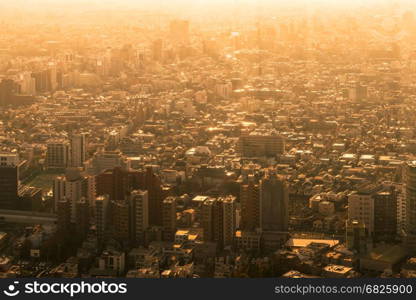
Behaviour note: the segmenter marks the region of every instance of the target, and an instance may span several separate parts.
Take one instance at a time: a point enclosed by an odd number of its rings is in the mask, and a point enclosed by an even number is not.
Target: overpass
[[[12,210],[8,210],[0,209],[0,221],[8,223],[16,223],[39,224],[55,224],[57,220],[56,215],[51,213],[44,213],[28,211]]]

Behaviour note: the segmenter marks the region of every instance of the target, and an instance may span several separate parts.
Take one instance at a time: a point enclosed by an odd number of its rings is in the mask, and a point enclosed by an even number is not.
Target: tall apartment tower
[[[130,212],[131,216],[130,221],[132,239],[135,243],[140,245],[144,243],[144,236],[145,232],[149,225],[149,197],[147,191],[139,190],[135,190],[131,192],[130,199]]]
[[[86,159],[86,153],[87,149],[86,140],[86,134],[84,133],[75,133],[77,134],[72,134],[70,138],[70,165],[73,167],[83,167],[84,162]]]
[[[236,229],[236,197],[232,196],[223,197],[218,199],[219,202],[222,202],[223,210],[223,230],[222,242],[224,247],[232,246],[234,241],[234,236]]]
[[[368,245],[368,233],[364,223],[356,220],[350,220],[350,219],[346,221],[346,245],[348,249],[356,251],[361,254],[366,253]]]
[[[375,191],[373,186],[367,187],[361,187],[358,191],[354,192],[348,196],[348,220],[355,220],[365,225],[369,235],[372,236],[374,231],[374,197],[372,196]]]
[[[162,239],[165,241],[173,241],[176,230],[176,198],[174,197],[169,197],[165,198],[162,204],[162,214],[163,218],[162,231]]]
[[[163,201],[169,194],[169,189],[165,189],[162,185],[161,179],[158,175],[154,173],[151,166],[147,166],[144,175],[144,181],[141,185],[141,188],[148,191],[149,205],[149,224],[153,225],[162,226],[162,205]]]
[[[89,192],[88,183],[88,177],[82,173],[80,169],[74,168],[70,168],[72,169],[67,169],[65,175],[56,177],[53,183],[53,193],[55,206],[55,210],[57,210],[57,206],[59,201],[65,199],[70,202],[71,212],[71,222],[74,223],[76,222],[76,203],[83,197],[88,197]]]
[[[261,227],[263,231],[279,231],[284,232],[288,230],[288,203],[289,199],[288,192],[288,185],[284,178],[279,176],[272,171],[269,171],[260,181],[260,213]]]
[[[90,227],[90,208],[88,199],[85,197],[81,197],[75,204],[76,215],[75,218],[76,219],[75,224],[75,228],[77,235],[78,235],[83,239],[87,234]]]
[[[59,201],[58,200],[56,213],[57,215],[57,228],[58,238],[62,238],[69,232],[70,224],[71,210],[70,203],[67,199],[63,199]]]
[[[258,228],[260,228],[260,201],[259,184],[255,180],[254,175],[248,175],[248,179],[247,182],[241,184],[240,189],[241,216],[241,229],[248,231],[254,231]]]
[[[213,222],[214,208],[214,204],[216,200],[215,198],[209,198],[202,203],[201,210],[201,223],[203,230],[203,237],[204,241],[214,241],[214,227]]]
[[[99,241],[100,242],[101,242],[106,238],[107,230],[107,229],[109,225],[109,211],[110,201],[108,196],[106,195],[102,195],[104,196],[100,196],[95,199],[95,218],[97,237]]]
[[[111,233],[111,237],[116,240],[123,244],[129,241],[130,237],[130,215],[129,217],[130,211],[129,206],[127,202],[123,200],[121,201],[114,201],[116,200],[110,202],[110,215]]]
[[[356,192],[349,195],[348,200],[348,220],[356,220],[364,224],[370,236],[376,241],[387,241],[394,240],[397,232],[398,216],[398,194],[395,187],[391,184],[383,185],[375,185],[372,184],[359,187]]]
[[[388,241],[396,239],[397,228],[398,220],[397,222],[398,199],[398,193],[395,187],[390,185],[374,194],[374,237],[376,241]]]
[[[220,249],[228,246],[232,246],[236,227],[236,198],[233,196],[226,196],[228,197],[211,198],[204,201],[201,208],[202,225],[204,234],[204,241],[217,242],[217,245]]]
[[[120,167],[115,167],[115,168],[107,170],[95,176],[95,188],[97,195],[102,195],[106,194],[110,196],[110,200],[125,200],[130,190],[132,190],[138,186],[134,184],[140,174],[136,171],[127,171]]]

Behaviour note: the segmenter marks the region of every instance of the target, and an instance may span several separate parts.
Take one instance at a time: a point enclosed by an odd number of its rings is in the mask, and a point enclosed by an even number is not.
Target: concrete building
[[[109,224],[109,211],[110,201],[108,196],[106,195],[102,195],[104,196],[98,196],[95,200],[95,221],[97,237],[99,242],[101,242],[106,238],[107,232],[107,228]]]
[[[162,233],[163,237],[162,237],[164,241],[173,241],[174,239],[175,234],[176,230],[176,198],[174,197],[168,197],[166,198],[165,198],[162,204],[162,228],[163,232]]]
[[[73,167],[82,167],[84,166],[84,162],[86,159],[87,150],[86,139],[86,134],[84,133],[77,133],[70,136],[70,165]]]
[[[47,145],[46,160],[46,164],[47,168],[65,168],[68,166],[69,160],[69,151],[70,147],[68,142],[66,141],[50,141]]]
[[[288,230],[288,222],[289,218],[288,213],[288,205],[289,197],[287,184],[284,178],[279,176],[272,172],[265,175],[260,181],[260,211],[261,229],[264,231],[276,231],[283,232]]]
[[[149,226],[149,199],[147,191],[139,190],[135,190],[131,192],[130,199],[131,227],[131,232],[132,238],[136,244],[142,244],[144,241],[144,234]]]
[[[285,142],[283,137],[279,135],[275,132],[260,132],[254,131],[249,134],[241,136],[239,139],[237,150],[242,156],[247,157],[262,157],[260,156],[273,157],[283,154],[285,150]]]
[[[54,180],[53,185],[53,193],[55,205],[55,210],[57,209],[57,205],[59,201],[65,199],[69,200],[71,208],[71,222],[75,224],[76,218],[76,203],[83,197],[88,198],[89,194],[88,182],[88,178],[80,169],[76,168],[71,168],[66,170],[65,175],[61,176],[57,176]]]

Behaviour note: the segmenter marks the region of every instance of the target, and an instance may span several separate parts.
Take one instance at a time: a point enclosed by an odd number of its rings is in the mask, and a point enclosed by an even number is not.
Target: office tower
[[[152,56],[153,60],[160,61],[162,60],[162,57],[163,43],[162,39],[158,39],[154,41],[153,40],[152,47]]]
[[[397,228],[397,194],[398,194],[393,186],[390,185],[382,190],[374,194],[374,237],[375,241],[383,241],[394,240],[396,236]]]
[[[130,226],[129,222],[130,218],[129,207],[128,203],[124,201],[117,201],[115,200],[110,202],[110,212],[111,224],[110,228],[111,230],[111,237],[116,240],[123,244],[128,243],[130,236]]]
[[[365,224],[357,220],[350,219],[346,221],[346,245],[348,249],[353,250],[361,254],[366,253],[367,249],[369,245],[368,233]]]
[[[78,133],[76,134],[72,134],[70,138],[70,165],[73,167],[83,167],[83,164],[86,159],[86,153],[87,149],[86,140],[86,134],[84,133]]]
[[[76,203],[83,197],[88,197],[88,178],[80,169],[76,168],[68,168],[66,171],[64,176],[60,176],[56,177],[53,183],[53,193],[55,204],[55,210],[57,209],[57,205],[60,200],[66,199],[70,202],[71,210],[71,222],[74,223],[76,222]]]
[[[98,196],[95,200],[95,220],[97,237],[100,242],[102,242],[106,237],[107,233],[107,229],[109,225],[109,220],[110,214],[109,216],[110,210],[109,212],[110,201],[107,195],[103,195],[105,196]]]
[[[226,196],[228,197],[212,198],[205,200],[201,207],[201,222],[203,229],[204,241],[216,242],[219,249],[222,249],[223,247],[232,246],[236,227],[236,218],[235,214],[236,204],[234,196]]]
[[[260,196],[259,185],[255,181],[254,175],[249,175],[247,182],[241,184],[240,189],[241,216],[241,229],[248,231],[254,231],[258,228],[260,228]]]
[[[80,200],[75,203],[76,211],[75,223],[75,227],[76,233],[80,236],[81,240],[85,238],[87,234],[90,227],[90,208],[89,203],[87,198],[83,197]]]
[[[19,168],[20,164],[18,154],[8,153],[6,154],[0,154],[0,209],[16,209],[18,206],[18,198],[20,185],[19,180]]]
[[[176,198],[174,197],[169,197],[165,198],[162,204],[162,215],[163,219],[162,226],[162,239],[165,241],[173,241],[176,230]]]
[[[173,42],[185,44],[189,42],[189,21],[185,20],[172,20],[170,23],[170,36]]]
[[[143,244],[144,240],[144,234],[149,225],[149,199],[148,192],[141,190],[135,190],[131,192],[129,202],[130,200],[130,209],[131,217],[130,219],[132,240],[139,245]]]
[[[269,157],[274,157],[283,154],[285,149],[285,145],[284,138],[273,131],[268,133],[258,132],[257,131],[249,133],[251,134],[241,136],[237,146],[237,150],[242,156],[247,157],[260,157],[264,156]]]
[[[404,172],[405,194],[405,207],[406,220],[405,225],[404,240],[408,248],[412,251],[416,251],[416,161],[410,161],[406,163]]]
[[[49,141],[47,145],[46,162],[46,166],[49,168],[65,168],[68,166],[69,156],[69,143],[66,141],[59,140],[55,140],[53,141]]]
[[[71,217],[71,206],[70,202],[66,199],[58,200],[56,212],[57,216],[57,233],[59,238],[63,238],[64,236],[65,235],[69,233],[71,221],[70,219]]]
[[[279,176],[272,171],[269,171],[260,181],[260,212],[261,227],[263,231],[279,231],[284,232],[288,230],[288,188],[287,183],[284,178]]]

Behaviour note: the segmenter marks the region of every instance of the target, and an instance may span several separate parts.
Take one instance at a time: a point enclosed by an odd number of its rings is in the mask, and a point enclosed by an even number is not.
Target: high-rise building
[[[142,181],[143,174],[137,171],[128,171],[120,167],[115,167],[115,168],[106,170],[95,177],[95,191],[97,195],[103,195],[107,194],[111,200],[125,200],[127,195],[133,190],[139,188]]]
[[[90,227],[90,208],[88,199],[84,197],[80,197],[82,198],[76,202],[75,205],[76,209],[75,226],[75,230],[78,236],[80,236],[82,240],[87,234]]]
[[[53,141],[49,141],[47,145],[46,160],[46,166],[49,168],[65,168],[68,166],[69,158],[69,143],[66,141],[59,140],[55,140]]]
[[[50,62],[46,71],[47,73],[47,90],[50,91],[55,91],[57,87],[58,83],[57,82],[57,68],[55,63],[54,62]]]
[[[148,191],[149,205],[149,224],[152,225],[162,226],[162,204],[164,199],[169,196],[170,188],[163,188],[161,180],[159,176],[153,172],[152,166],[147,166],[144,175],[144,181],[140,188]]]
[[[88,197],[88,178],[80,169],[76,168],[68,168],[64,176],[60,176],[56,177],[53,183],[53,192],[55,204],[55,211],[59,201],[65,199],[70,202],[71,210],[71,222],[74,223],[76,222],[76,203],[81,200],[82,197]]]
[[[347,248],[351,250],[354,250],[361,254],[366,253],[368,245],[369,240],[368,239],[368,233],[365,224],[359,221],[350,219],[346,221],[346,235],[345,239]]]
[[[147,191],[139,190],[135,190],[131,192],[130,199],[130,211],[131,217],[130,219],[132,240],[137,244],[143,244],[144,240],[144,234],[149,225],[149,197]]]
[[[0,154],[0,209],[16,209],[18,206],[18,200],[20,184],[19,179],[19,168],[20,166],[18,154],[8,153],[6,154]]]
[[[378,187],[373,185],[360,187],[357,191],[351,193],[348,197],[348,220],[355,220],[365,225],[366,229],[371,237],[373,235],[374,227],[374,199],[373,194],[378,191]]]
[[[260,228],[260,195],[259,184],[255,182],[254,175],[249,175],[247,182],[243,182],[240,187],[240,192],[241,214],[241,229],[248,231],[254,231],[258,228]]]
[[[201,223],[203,230],[203,237],[204,241],[214,241],[214,226],[213,221],[214,209],[214,204],[216,200],[215,198],[209,198],[204,201],[201,206]]]
[[[163,216],[162,225],[162,235],[163,240],[168,241],[173,241],[174,239],[175,234],[176,230],[176,198],[174,197],[168,197],[166,198],[165,198],[162,204],[162,218]]]
[[[398,202],[397,198],[398,194],[393,186],[390,185],[385,188],[374,195],[374,239],[377,241],[390,241],[395,239],[397,231],[397,206]]]
[[[110,201],[108,195],[103,195],[105,196],[98,196],[95,200],[95,220],[97,237],[100,242],[101,242],[106,238],[107,234],[107,229],[109,225],[110,211],[109,212]]]
[[[289,196],[287,183],[284,178],[279,176],[270,171],[260,180],[260,212],[261,227],[263,231],[275,231],[286,232],[288,229],[288,223],[289,219],[288,214],[288,206]]]
[[[111,233],[111,237],[116,240],[123,244],[129,241],[130,237],[130,211],[128,203],[123,200],[119,200],[117,201],[115,200],[110,202],[110,207],[111,227],[110,225]]]
[[[41,71],[39,71],[32,73],[32,77],[34,78],[35,82],[35,88],[36,92],[44,92],[48,91],[49,87],[48,78],[48,72],[45,70]]]
[[[83,164],[86,159],[86,153],[87,149],[86,140],[86,134],[84,133],[78,133],[76,134],[72,134],[70,138],[70,165],[73,167],[83,167]]]
[[[71,209],[70,202],[66,199],[58,200],[56,212],[57,214],[57,228],[58,238],[62,238],[69,233],[71,221],[70,222],[71,213]]]
[[[224,247],[233,246],[234,241],[234,237],[236,229],[236,197],[232,196],[228,196],[226,197],[222,197],[217,200],[222,203],[223,209],[223,236],[222,238]]]
[[[233,245],[234,238],[236,227],[236,198],[233,196],[226,196],[228,197],[212,198],[205,200],[201,207],[201,221],[203,229],[203,236],[205,241],[216,242],[219,249]]]
[[[376,241],[387,241],[392,240],[395,238],[397,230],[397,216],[398,212],[397,199],[397,193],[395,187],[390,184],[384,185],[380,185],[368,184],[360,187],[354,192],[349,195],[348,200],[348,219],[358,221],[364,224],[369,235]]]

